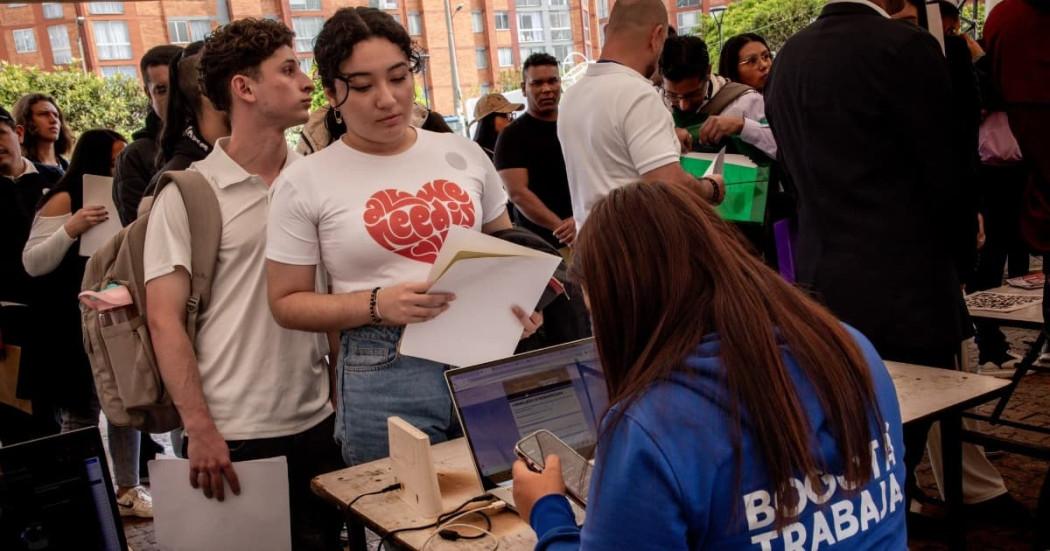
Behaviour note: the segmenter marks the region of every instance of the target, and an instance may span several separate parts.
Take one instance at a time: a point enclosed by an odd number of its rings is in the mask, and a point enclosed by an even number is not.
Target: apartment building
[[[441,113],[453,114],[453,83],[446,9],[449,15],[462,97],[472,97],[499,87],[501,80],[507,82],[529,54],[544,50],[569,65],[598,57],[602,43],[602,30],[614,0],[163,0],[126,2],[0,3],[0,60],[49,69],[74,63],[106,77],[119,74],[139,78],[137,62],[150,47],[166,43],[184,44],[204,38],[214,27],[242,17],[265,17],[283,21],[296,32],[295,49],[305,70],[312,69],[312,45],[325,19],[343,6],[370,5],[388,12],[405,26],[423,53],[426,62],[421,84],[428,102]],[[702,12],[730,0],[667,0],[671,23],[684,33],[698,27]]]

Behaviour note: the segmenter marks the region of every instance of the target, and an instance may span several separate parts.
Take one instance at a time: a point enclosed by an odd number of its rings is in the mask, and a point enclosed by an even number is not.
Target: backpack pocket
[[[138,409],[153,409],[161,400],[163,387],[156,369],[156,361],[153,355],[147,326],[143,317],[136,314],[120,320],[119,316],[108,324],[99,321],[99,333],[105,360],[111,367],[118,394],[128,412]]]

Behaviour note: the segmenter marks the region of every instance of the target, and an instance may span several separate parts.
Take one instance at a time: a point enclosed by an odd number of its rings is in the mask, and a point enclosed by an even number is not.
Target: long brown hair
[[[810,449],[815,438],[777,343],[786,344],[818,396],[838,448],[847,488],[859,488],[872,478],[872,423],[882,424],[867,363],[847,330],[824,308],[787,283],[748,251],[732,226],[722,220],[693,186],[637,183],[617,189],[595,205],[579,235],[573,270],[584,286],[590,302],[594,333],[609,392],[609,403],[618,406],[605,430],[606,435],[622,418],[622,413],[655,383],[668,380],[707,334],[718,333],[729,402],[729,420],[735,458],[736,492],[739,497],[742,460],[741,453],[744,411],[776,497],[777,521],[781,527],[797,503],[790,477],[802,475],[816,479],[826,466],[818,465]]]
[[[40,102],[47,102],[54,106],[58,114],[60,125],[59,135],[54,145],[54,152],[57,160],[69,152],[73,143],[72,133],[61,109],[53,97],[42,93],[31,93],[19,98],[14,107],[16,123],[23,126],[25,130],[23,141],[23,154],[32,161],[41,161],[37,156],[36,145],[38,140],[37,129],[33,120],[32,107]]]

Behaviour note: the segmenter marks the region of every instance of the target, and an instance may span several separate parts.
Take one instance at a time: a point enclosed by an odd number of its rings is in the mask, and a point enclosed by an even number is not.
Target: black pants
[[[227,440],[232,461],[243,461],[285,456],[287,461],[290,504],[292,545],[295,551],[312,550],[341,551],[339,536],[343,522],[341,511],[335,506],[326,502],[311,491],[310,482],[316,476],[344,468],[340,449],[334,441],[334,414],[314,427],[298,434],[282,437],[248,440]],[[185,438],[183,453],[187,452],[189,438]]]
[[[981,207],[986,238],[985,244],[979,253],[977,265],[967,288],[968,293],[1002,286],[1004,263],[1007,267],[1007,277],[1016,277],[1026,274],[1029,268],[1029,251],[1020,234],[1020,220],[1023,203],[1023,195],[1028,173],[1026,166],[997,167],[982,165],[979,172]],[[975,319],[976,341],[979,351],[979,364],[988,361],[1002,361],[1009,348],[1004,335],[996,323]]]

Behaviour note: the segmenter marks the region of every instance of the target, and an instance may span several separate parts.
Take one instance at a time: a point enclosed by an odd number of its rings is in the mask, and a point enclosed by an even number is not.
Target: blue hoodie
[[[774,549],[796,550],[837,549],[907,549],[904,488],[905,476],[901,419],[893,381],[876,351],[864,336],[849,327],[870,367],[876,398],[885,424],[878,432],[872,415],[873,478],[861,491],[844,492],[841,462],[823,410],[812,387],[784,345],[783,356],[815,434],[814,451],[818,464],[829,467],[821,488],[803,480],[792,481],[804,496],[801,513],[795,522],[778,531],[774,527],[772,492],[756,442],[745,425],[742,437],[741,493],[736,494],[734,465],[723,366],[719,357],[720,341],[717,335],[707,335],[687,362],[689,370],[680,370],[670,381],[657,384],[629,407],[620,423],[600,441],[588,502],[587,518],[582,530],[576,526],[565,496],[547,495],[536,503],[529,521],[539,537],[538,550],[599,549],[619,550]]]

